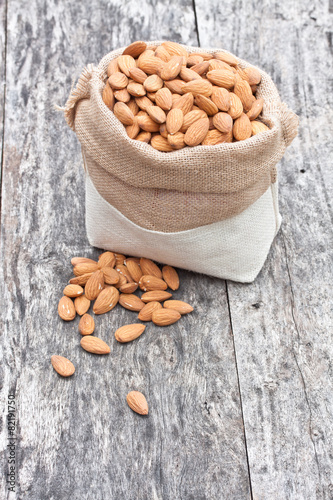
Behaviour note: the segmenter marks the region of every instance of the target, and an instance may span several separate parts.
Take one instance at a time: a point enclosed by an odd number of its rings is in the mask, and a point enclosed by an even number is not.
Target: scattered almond
[[[136,391],[132,391],[127,394],[127,398],[126,399],[129,406],[133,411],[141,415],[147,415],[148,413],[148,405],[147,401],[145,397],[141,392]]]
[[[172,309],[179,312],[182,315],[187,314],[193,311],[193,307],[189,305],[189,304],[183,301],[179,300],[169,300],[164,302],[163,307],[167,309]]]
[[[152,314],[152,319],[153,323],[159,326],[167,326],[172,324],[176,322],[181,318],[181,314],[176,310],[172,309],[167,309],[161,308],[163,309],[156,309]]]
[[[94,272],[87,282],[85,288],[85,295],[88,300],[95,300],[103,289],[104,287],[104,278],[103,271],[99,270],[95,272]]]
[[[86,336],[84,336],[81,340],[80,344],[83,349],[91,353],[98,354],[106,354],[110,353],[110,347],[102,340],[94,336],[90,335]]]
[[[138,323],[136,324],[125,325],[117,329],[115,333],[115,337],[118,342],[125,343],[129,342],[136,339],[137,338],[143,333],[147,325],[143,325]]]
[[[65,321],[71,321],[75,318],[76,314],[76,312],[73,301],[68,297],[67,296],[63,296],[60,300],[58,304],[58,313],[61,318]]]
[[[74,374],[75,370],[75,368],[72,362],[66,358],[62,356],[56,355],[52,355],[51,358],[51,362],[53,367],[58,374],[64,377],[68,377]]]
[[[179,286],[179,277],[177,272],[173,267],[169,266],[165,265],[167,266],[163,266],[162,271],[162,275],[165,282],[167,283],[168,287],[175,291],[176,290],[178,290]]]
[[[91,315],[87,314],[84,314],[81,318],[78,326],[79,332],[82,335],[91,335],[94,331],[95,327],[95,323],[94,320]]]
[[[138,312],[139,311],[143,308],[145,304],[144,303],[139,297],[133,294],[120,294],[119,299],[119,304],[123,307],[130,310]]]
[[[73,298],[77,297],[83,294],[83,288],[79,285],[72,284],[68,285],[64,288],[63,293],[66,296]]]
[[[157,310],[162,308],[161,302],[153,301],[152,302],[148,302],[141,310],[138,315],[138,319],[142,321],[151,321],[152,319],[152,315],[153,311]]]
[[[150,275],[155,276],[158,278],[162,279],[162,273],[158,266],[151,260],[146,258],[141,258],[140,261],[140,267],[142,271],[143,275]]]
[[[163,302],[161,301],[167,300],[172,297],[172,294],[168,292],[164,291],[148,291],[150,292],[145,292],[141,297],[141,301],[145,303],[151,302],[154,301]]]
[[[90,307],[91,301],[86,298],[85,295],[82,295],[74,299],[74,306],[77,314],[81,316],[85,314],[89,309]]]
[[[93,312],[98,315],[99,314],[103,314],[113,309],[117,305],[119,298],[119,292],[115,287],[111,286],[107,286],[104,290],[101,291],[96,300],[93,307]]]

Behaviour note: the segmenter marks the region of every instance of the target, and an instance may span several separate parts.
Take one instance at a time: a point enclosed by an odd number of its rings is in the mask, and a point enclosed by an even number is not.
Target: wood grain
[[[5,92],[6,68],[6,34],[7,12],[7,4],[6,0],[0,0],[0,156],[1,168],[2,170],[2,159],[3,137],[4,108]],[[1,178],[1,170],[0,171],[0,180]]]
[[[262,272],[252,285],[228,283],[228,293],[241,391],[253,497],[259,499],[329,499],[333,495],[332,438],[333,434],[332,373],[330,360],[332,356],[332,305],[331,290],[333,278],[332,253],[332,171],[330,167],[332,154],[333,99],[329,81],[325,75],[332,71],[332,48],[322,33],[332,32],[332,17],[328,15],[326,2],[318,2],[315,7],[309,2],[291,6],[283,3],[262,2],[260,11],[252,15],[252,4],[243,4],[241,14],[238,2],[230,2],[226,5],[212,2],[208,13],[205,2],[196,0],[199,33],[202,45],[215,45],[228,49],[262,68],[271,74],[279,89],[282,98],[300,117],[299,135],[280,164],[280,205],[283,218],[282,228]]]
[[[96,257],[99,252],[88,245],[84,225],[84,189],[82,163],[77,140],[53,105],[65,103],[73,79],[88,62],[96,62],[109,50],[137,39],[167,38],[194,44],[196,39],[193,7],[190,1],[165,3],[159,2],[63,2],[34,0],[24,7],[21,2],[12,0],[8,8],[7,55],[7,80],[4,169],[2,196],[1,269],[0,292],[3,299],[0,351],[3,361],[0,368],[2,415],[0,442],[2,463],[5,463],[7,442],[5,401],[9,392],[15,393],[17,400],[17,498],[84,499],[215,499],[221,497],[243,500],[251,496],[239,391],[224,281],[181,272],[182,287],[175,295],[193,304],[196,312],[166,329],[149,326],[138,340],[128,345],[119,345],[112,336],[117,327],[136,320],[136,314],[118,308],[108,315],[96,318],[96,334],[111,345],[111,354],[101,358],[81,350],[78,320],[66,324],[57,317],[57,303],[70,276],[70,257],[77,255]],[[126,404],[126,393],[134,389],[144,391],[150,407],[150,417],[142,418],[132,412]],[[75,364],[77,373],[70,379],[62,379],[51,369],[51,354],[65,355]],[[0,476],[1,491],[6,491],[5,475]]]

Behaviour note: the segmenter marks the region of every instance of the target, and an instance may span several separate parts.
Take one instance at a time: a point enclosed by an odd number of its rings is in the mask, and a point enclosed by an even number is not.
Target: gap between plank
[[[245,448],[247,464],[248,474],[249,478],[250,494],[251,500],[253,500],[252,483],[251,478],[251,474],[249,460],[247,442],[246,436],[245,423],[243,409],[241,392],[239,376],[237,360],[235,344],[234,339],[233,327],[231,313],[228,286],[227,280],[225,280],[225,286],[227,298],[228,311],[229,315],[229,319],[232,336],[233,345],[234,351],[234,355],[236,371],[238,388],[239,392],[240,405],[241,409],[241,414],[243,425],[243,432]]]
[[[201,46],[199,32],[197,17],[195,2],[195,0],[192,0],[192,4],[194,15],[195,23],[195,27],[197,35],[198,46],[200,47]]]

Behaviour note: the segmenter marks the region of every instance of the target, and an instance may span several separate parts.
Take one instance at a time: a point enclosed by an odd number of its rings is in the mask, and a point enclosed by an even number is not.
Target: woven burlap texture
[[[270,131],[258,135],[244,141],[208,146],[189,147],[169,153],[159,152],[147,144],[129,138],[124,127],[103,102],[102,97],[108,63],[123,52],[123,47],[107,54],[96,67],[89,65],[84,69],[75,89],[71,93],[65,107],[65,115],[67,122],[76,133],[81,144],[85,166],[96,188],[104,199],[136,224],[144,228],[164,232],[177,232],[213,223],[239,214],[257,200],[275,180],[277,163],[283,155],[286,148],[297,134],[298,118],[280,99],[277,89],[269,76],[261,70],[262,79],[257,92],[257,97],[262,97],[265,102],[261,119],[270,127]],[[223,50],[216,48],[198,48],[182,45],[190,52],[214,52]],[[251,65],[247,62],[240,59],[239,64],[242,69]],[[148,45],[159,45],[163,41],[151,41]]]

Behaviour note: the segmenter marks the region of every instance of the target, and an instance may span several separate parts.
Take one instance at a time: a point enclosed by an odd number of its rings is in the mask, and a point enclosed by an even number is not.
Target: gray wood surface
[[[6,0],[0,0],[0,158],[2,158],[3,134],[4,108],[5,84],[5,79],[6,65],[5,61],[6,57],[6,21],[7,17],[6,6]],[[1,173],[0,176],[1,179]]]
[[[0,35],[0,62],[7,46],[5,117],[1,220],[1,281],[0,368],[1,394],[0,463],[7,472],[7,394],[17,394],[17,494],[9,497],[4,473],[0,477],[0,497],[36,500],[94,499],[269,500],[333,499],[332,444],[332,252],[332,97],[330,76],[332,69],[332,14],[327,3],[279,4],[266,0],[258,5],[228,1],[136,2],[84,1],[79,3],[35,0],[25,4],[17,0],[0,2],[0,17],[6,37]],[[73,80],[87,63],[98,61],[109,50],[138,39],[169,39],[194,45],[221,46],[258,65],[272,75],[284,100],[301,116],[300,133],[280,163],[280,205],[284,223],[262,272],[254,283],[246,286],[181,271],[181,289],[174,295],[193,304],[196,312],[166,329],[148,326],[141,338],[129,345],[118,345],[112,335],[117,326],[134,321],[137,315],[119,308],[96,320],[96,334],[111,344],[111,355],[102,358],[85,353],[79,346],[78,319],[66,325],[57,316],[57,302],[70,275],[70,258],[74,255],[98,256],[86,239],[84,224],[84,181],[78,141],[52,105],[65,103]],[[148,418],[141,418],[129,410],[124,399],[132,388],[145,392],[151,411]],[[48,359],[55,353],[70,357],[77,369],[73,378],[65,381],[55,374]]]

